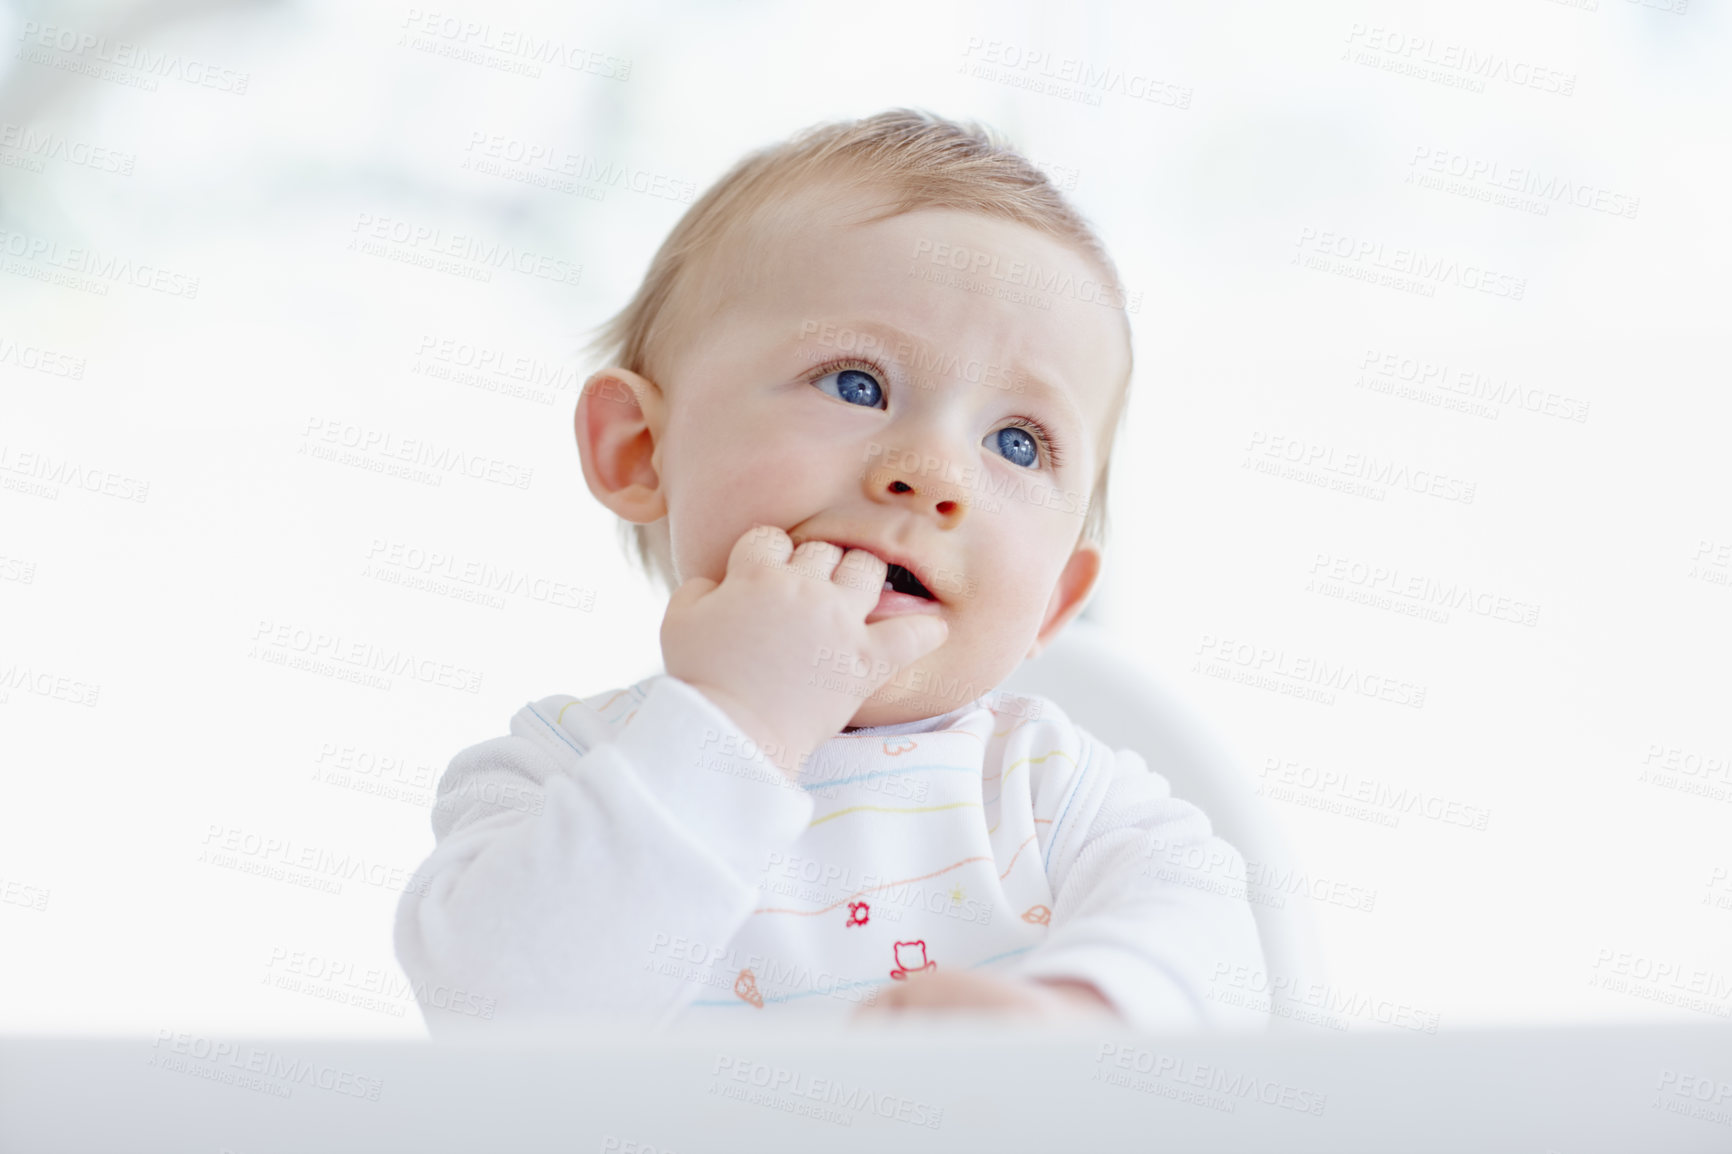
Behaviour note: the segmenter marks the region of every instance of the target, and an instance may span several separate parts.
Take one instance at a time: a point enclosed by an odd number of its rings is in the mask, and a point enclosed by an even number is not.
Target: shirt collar
[[[848,738],[933,732],[951,728],[965,716],[982,706],[986,695],[984,694],[972,701],[952,711],[932,717],[885,725],[864,727],[836,733],[836,737]]]

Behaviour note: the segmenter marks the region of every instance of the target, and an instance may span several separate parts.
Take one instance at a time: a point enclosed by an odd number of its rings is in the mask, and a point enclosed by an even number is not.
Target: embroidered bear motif
[[[926,959],[927,946],[923,939],[909,942],[895,942],[894,949],[897,966],[890,973],[891,978],[905,981],[909,974],[921,972],[935,968],[937,963]]]

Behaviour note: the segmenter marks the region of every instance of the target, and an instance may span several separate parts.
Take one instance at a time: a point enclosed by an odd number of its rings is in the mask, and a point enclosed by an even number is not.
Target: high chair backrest
[[[1048,698],[1081,728],[1117,749],[1129,748],[1140,754],[1152,771],[1167,779],[1174,795],[1198,806],[1209,818],[1216,834],[1240,852],[1247,862],[1247,892],[1261,936],[1266,965],[1263,979],[1249,979],[1255,991],[1269,990],[1273,1029],[1295,1023],[1308,993],[1315,995],[1327,981],[1307,895],[1291,892],[1290,879],[1303,876],[1301,865],[1280,821],[1257,791],[1253,778],[1227,753],[1172,689],[1132,657],[1107,628],[1083,615],[1076,619],[1038,656],[1025,662],[998,688]]]

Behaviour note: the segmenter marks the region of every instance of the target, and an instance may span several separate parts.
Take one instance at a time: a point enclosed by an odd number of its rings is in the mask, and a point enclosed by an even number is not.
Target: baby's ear
[[[1093,542],[1082,541],[1077,546],[1057,580],[1045,617],[1028,654],[1030,659],[1039,654],[1084,607],[1098,579],[1102,565],[1102,552]]]
[[[663,429],[662,391],[649,379],[623,368],[611,367],[597,371],[586,381],[575,411],[574,426],[586,485],[602,504],[627,521],[641,524],[654,522],[667,514],[656,464],[657,441]]]

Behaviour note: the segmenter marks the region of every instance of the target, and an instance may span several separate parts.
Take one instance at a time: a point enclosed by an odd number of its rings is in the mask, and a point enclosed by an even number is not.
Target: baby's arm
[[[879,998],[856,1011],[851,1022],[869,1024],[900,1012],[981,1013],[1047,1022],[1086,1021],[1123,1021],[1117,1010],[1089,982],[1065,978],[1018,978],[998,975],[987,971],[937,968],[908,975],[907,979],[880,990]]]
[[[748,743],[731,718],[689,685],[671,677],[658,679],[618,736],[583,750],[543,711],[524,710],[513,722],[513,734],[462,750],[441,780],[433,818],[438,845],[419,873],[424,885],[406,891],[399,904],[394,936],[398,959],[414,985],[431,1029],[441,1032],[491,1017],[513,1019],[614,1015],[645,1024],[664,1022],[706,989],[701,983],[655,972],[675,955],[667,947],[721,949],[734,935],[760,899],[757,884],[769,852],[794,842],[810,820],[814,801],[772,765],[738,754]]]
[[[1171,796],[1169,786],[1132,750],[1110,751],[1096,742],[1097,766],[1077,783],[1070,816],[1080,828],[1060,829],[1048,874],[1055,897],[1050,936],[1011,973],[1024,980],[1072,979],[1090,984],[1129,1024],[1148,1029],[1262,1029],[1264,1016],[1212,1000],[1207,995],[1220,966],[1264,968],[1260,940],[1245,892],[1245,862],[1235,849],[1213,836],[1207,817],[1193,805]],[[1103,768],[1100,753],[1112,758]]]
[[[755,906],[769,852],[792,844],[807,826],[815,803],[796,783],[804,756],[839,730],[891,671],[941,645],[949,630],[939,618],[908,615],[866,625],[888,566],[873,554],[816,540],[799,545],[774,526],[753,526],[734,543],[723,582],[692,576],[672,595],[660,637],[667,669],[618,738],[578,751],[549,718],[519,714],[511,735],[464,750],[441,781],[434,822],[440,843],[422,870],[426,891],[407,890],[399,906],[395,936],[398,958],[416,986],[431,1028],[465,1020],[441,1009],[441,999],[466,1006],[495,1002],[502,1017],[617,1015],[664,1025],[699,993],[699,983],[658,972],[662,962],[685,963],[656,944],[718,957]],[[813,684],[809,672],[819,652],[859,652],[875,672],[858,682],[859,695]],[[537,799],[543,804],[505,808],[489,798]],[[750,759],[724,752],[754,746],[767,752]]]

